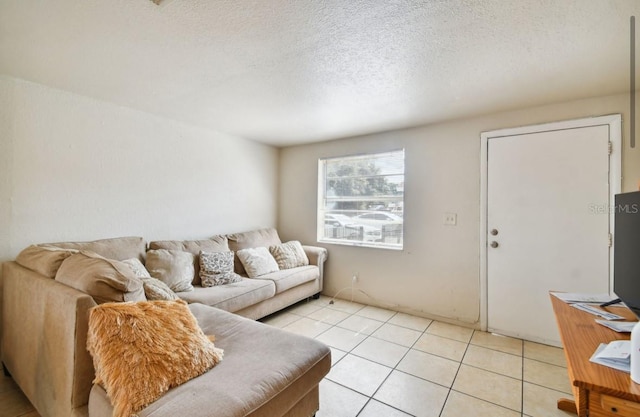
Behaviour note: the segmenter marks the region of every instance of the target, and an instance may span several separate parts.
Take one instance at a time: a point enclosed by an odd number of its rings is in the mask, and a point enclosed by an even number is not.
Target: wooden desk
[[[626,333],[617,333],[595,322],[595,316],[572,307],[554,296],[550,295],[566,357],[568,373],[576,402],[569,399],[558,399],[558,409],[576,413],[581,417],[602,417],[609,416],[636,417],[640,416],[640,385],[631,381],[629,374],[604,366],[588,361],[600,343],[607,343],[614,340],[628,340],[630,336]],[[624,316],[630,321],[637,320],[632,312],[625,307],[609,307],[605,310]]]

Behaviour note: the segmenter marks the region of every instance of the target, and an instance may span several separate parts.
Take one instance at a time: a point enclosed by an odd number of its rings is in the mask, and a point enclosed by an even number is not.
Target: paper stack
[[[630,341],[626,340],[622,340],[620,341],[614,341],[607,344],[603,343],[599,345],[595,352],[590,359],[591,362],[607,366],[619,370],[630,373],[630,358],[631,348]]]

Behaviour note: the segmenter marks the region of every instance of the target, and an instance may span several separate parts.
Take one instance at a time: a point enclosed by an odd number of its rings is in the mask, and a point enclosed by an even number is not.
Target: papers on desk
[[[630,373],[630,355],[631,345],[630,341],[624,340],[620,341],[614,341],[607,344],[603,343],[599,345],[595,352],[590,359],[591,362],[603,365],[615,369]]]
[[[611,301],[616,298],[608,294],[597,294],[575,293],[551,292],[552,295],[563,301],[567,303],[593,303],[600,304],[605,303]]]
[[[580,303],[572,303],[571,306],[586,312],[603,318],[607,320],[621,320],[625,317],[619,315],[613,314],[588,304]]]
[[[600,324],[613,330],[620,333],[630,333],[637,322],[619,322],[603,320],[596,320],[595,321]]]

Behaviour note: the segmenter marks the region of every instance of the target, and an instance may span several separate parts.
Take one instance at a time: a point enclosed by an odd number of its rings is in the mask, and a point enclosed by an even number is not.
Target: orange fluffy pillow
[[[171,301],[158,301],[106,303],[93,308],[90,313],[87,347],[93,358],[96,375],[94,382],[102,385],[106,391],[114,408],[114,417],[129,417],[157,399],[170,389],[204,373],[222,360],[223,350],[218,348],[205,336],[184,300]]]

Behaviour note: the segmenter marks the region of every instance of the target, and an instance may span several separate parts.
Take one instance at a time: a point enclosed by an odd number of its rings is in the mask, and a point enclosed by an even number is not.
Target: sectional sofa
[[[260,318],[322,291],[323,265],[327,255],[325,248],[303,246],[310,264],[253,278],[243,278],[236,283],[207,288],[199,284],[197,274],[193,277],[194,290],[176,294],[189,303],[189,308],[203,331],[216,337],[215,345],[225,350],[223,361],[202,375],[174,388],[139,412],[139,416],[167,417],[176,415],[234,417],[238,416],[305,417],[314,415],[319,406],[318,384],[330,369],[330,350],[324,345],[314,340],[282,331],[252,320]],[[4,292],[3,296],[2,357],[3,366],[43,417],[62,416],[112,416],[113,406],[102,386],[92,383],[95,375],[92,359],[87,349],[88,315],[99,297],[60,280],[56,275],[66,260],[52,260],[50,251],[31,250],[31,255],[3,265]],[[144,262],[147,250],[164,250],[188,252],[196,258],[200,251],[239,251],[245,248],[266,247],[281,243],[275,229],[264,229],[201,240],[146,242],[140,237],[108,239],[90,242],[68,242],[43,245],[44,249],[52,247],[95,254],[100,259],[123,261],[134,257]],[[137,289],[130,285],[121,288],[122,302]],[[245,272],[236,264],[237,272]]]

